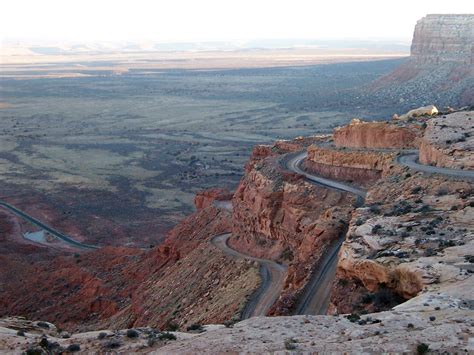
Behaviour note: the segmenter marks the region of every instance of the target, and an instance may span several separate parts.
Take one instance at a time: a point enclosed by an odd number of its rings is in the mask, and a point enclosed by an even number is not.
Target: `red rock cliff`
[[[414,148],[418,146],[418,138],[420,131],[417,127],[411,126],[401,126],[389,123],[381,122],[364,122],[354,118],[349,125],[334,129],[334,142],[337,147],[364,148]]]

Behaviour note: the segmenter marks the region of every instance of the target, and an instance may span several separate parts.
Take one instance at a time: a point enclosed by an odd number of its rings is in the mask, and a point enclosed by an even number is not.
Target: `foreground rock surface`
[[[163,332],[150,328],[136,328],[136,337],[128,337],[126,330],[104,330],[85,333],[69,334],[67,339],[52,326],[48,329],[40,327],[35,323],[19,319],[0,319],[0,351],[20,353],[28,349],[42,349],[39,344],[44,337],[56,348],[66,348],[72,344],[77,344],[82,352],[116,352],[120,353],[187,354],[251,353],[256,354],[271,352],[300,351],[316,352],[385,353],[416,353],[418,347],[426,346],[432,351],[449,353],[474,351],[474,312],[453,297],[449,308],[438,308],[436,300],[418,300],[428,305],[413,306],[411,310],[401,308],[394,311],[365,315],[351,321],[344,316],[319,316],[267,317],[253,318],[236,324],[231,328],[220,326],[206,326],[199,332],[184,333],[176,332],[172,333],[176,340],[170,339],[170,334],[163,336]],[[18,329],[24,330],[24,335],[18,335]]]
[[[472,154],[474,150],[474,111],[464,111],[437,117],[429,121],[420,144],[420,163],[441,167],[474,170],[474,160]]]

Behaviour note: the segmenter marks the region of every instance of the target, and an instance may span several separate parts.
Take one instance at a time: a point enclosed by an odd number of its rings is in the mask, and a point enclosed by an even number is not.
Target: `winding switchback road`
[[[307,152],[305,151],[300,152],[289,154],[284,165],[285,165],[287,169],[304,176],[308,181],[328,187],[347,192],[354,194],[363,199],[365,199],[367,191],[341,182],[332,180],[311,174],[305,171],[300,166],[307,157]]]
[[[335,274],[338,259],[337,255],[344,238],[343,234],[337,244],[326,254],[319,267],[315,270],[300,299],[295,311],[296,314],[325,314],[329,305],[330,289],[330,284]],[[303,170],[300,166],[307,157],[307,151],[289,154],[282,162],[287,169],[304,176],[310,182],[322,185],[331,188],[352,193],[358,196],[358,204],[362,205],[366,196],[366,191],[350,185],[313,175]],[[467,179],[474,179],[474,171],[442,168],[424,165],[418,163],[419,152],[416,150],[410,150],[400,154],[396,159],[397,163],[417,171],[428,173],[437,174]]]
[[[457,169],[444,168],[426,165],[419,164],[418,161],[419,154],[417,150],[416,152],[403,153],[396,158],[396,160],[400,165],[408,167],[414,170],[426,173],[434,174],[438,174],[460,178],[474,180],[474,171]]]
[[[260,265],[260,274],[262,279],[261,284],[251,297],[242,312],[241,317],[243,319],[259,316],[265,316],[271,307],[278,298],[283,288],[283,285],[287,270],[286,266],[281,265],[275,262],[270,260],[252,257],[241,253],[229,247],[227,243],[228,240],[231,235],[229,232],[212,237],[211,244],[218,248],[231,257],[248,259],[249,260],[258,262]]]
[[[344,231],[335,245],[329,250],[321,261],[319,266],[315,269],[298,302],[295,310],[295,314],[326,314],[330,299],[330,295],[331,283],[335,276],[338,259],[338,252],[346,235]],[[357,205],[363,205],[366,195],[366,191],[362,189],[337,181],[335,181],[308,173],[301,168],[301,165],[307,157],[307,151],[300,152],[289,154],[283,162],[283,164],[287,169],[304,176],[309,182],[331,188],[351,193],[356,195],[358,200]]]
[[[54,229],[35,218],[18,209],[12,205],[7,203],[3,201],[0,201],[0,205],[11,211],[15,214],[27,221],[37,226],[46,231],[55,237],[74,247],[84,249],[97,249],[100,247],[81,243],[62,233]]]

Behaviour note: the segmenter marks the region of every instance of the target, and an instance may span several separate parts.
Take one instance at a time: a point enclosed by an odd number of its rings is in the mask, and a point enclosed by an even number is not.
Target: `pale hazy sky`
[[[474,1],[470,0],[290,0],[283,1],[276,0],[0,0],[0,39],[25,39],[85,41],[145,40],[160,41],[187,41],[292,38],[386,38],[411,39],[414,26],[417,20],[428,13],[474,13]]]

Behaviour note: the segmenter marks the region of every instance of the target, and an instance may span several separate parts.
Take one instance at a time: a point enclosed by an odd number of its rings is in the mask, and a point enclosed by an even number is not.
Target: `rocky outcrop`
[[[316,266],[320,258],[330,246],[341,238],[352,209],[353,197],[341,192],[310,184],[295,174],[284,171],[280,168],[278,148],[274,147],[271,154],[258,160],[254,154],[251,166],[239,184],[233,199],[233,235],[228,242],[232,247],[246,254],[277,260],[289,266],[283,294],[273,309],[273,314],[284,314],[290,312],[300,292],[308,280],[311,274],[310,270]]]
[[[438,109],[433,105],[429,105],[427,106],[421,107],[408,111],[407,113],[400,116],[396,115],[393,116],[393,119],[402,120],[406,120],[422,116],[432,116],[438,114]]]
[[[398,354],[425,353],[426,349],[434,353],[469,353],[473,351],[472,340],[472,321],[474,312],[456,293],[443,291],[444,296],[419,297],[405,307],[393,311],[362,315],[359,319],[342,316],[332,316],[257,317],[240,322],[230,327],[219,325],[204,325],[201,332],[165,332],[148,327],[138,328],[129,331],[125,329],[101,329],[93,332],[68,334],[57,330],[52,324],[48,324],[49,328],[38,326],[38,322],[15,318],[0,319],[0,352],[4,353],[32,351],[36,348],[40,354],[41,346],[53,348],[58,352],[62,352],[73,344],[83,353],[116,353],[189,354],[256,353],[260,354],[293,352],[298,353],[393,353]],[[47,343],[42,339],[47,337]]]
[[[333,286],[332,299],[332,312],[346,313],[371,312],[389,309],[406,300],[420,294],[434,294],[442,287],[449,289],[469,279],[472,284],[474,280],[469,274],[470,267],[465,256],[474,253],[473,225],[474,211],[473,186],[469,182],[457,181],[416,173],[405,168],[395,167],[388,175],[369,190],[365,207],[358,208],[354,213],[346,239],[341,249],[336,278]]]
[[[419,159],[421,163],[441,167],[474,170],[474,111],[463,111],[432,119],[427,122],[427,127],[421,140]]]
[[[349,125],[334,129],[334,142],[337,147],[360,148],[414,148],[418,146],[418,138],[421,132],[418,126],[404,126],[381,122],[365,122],[358,119],[353,119]]]
[[[382,175],[383,170],[389,168],[395,156],[395,153],[372,152],[362,151],[350,151],[346,149],[340,149],[321,147],[312,144],[307,150],[308,156],[304,164],[306,170],[327,178],[352,182],[356,182],[359,186],[367,186],[379,179]]]
[[[411,48],[411,56],[415,63],[420,64],[428,63],[431,64],[437,64],[445,62],[454,62],[462,64],[474,64],[474,15],[470,14],[430,14],[419,20],[415,27]]]
[[[194,200],[195,205],[198,210],[208,207],[212,205],[214,201],[228,201],[232,199],[233,193],[227,189],[223,188],[213,188],[204,190],[197,193]]]

